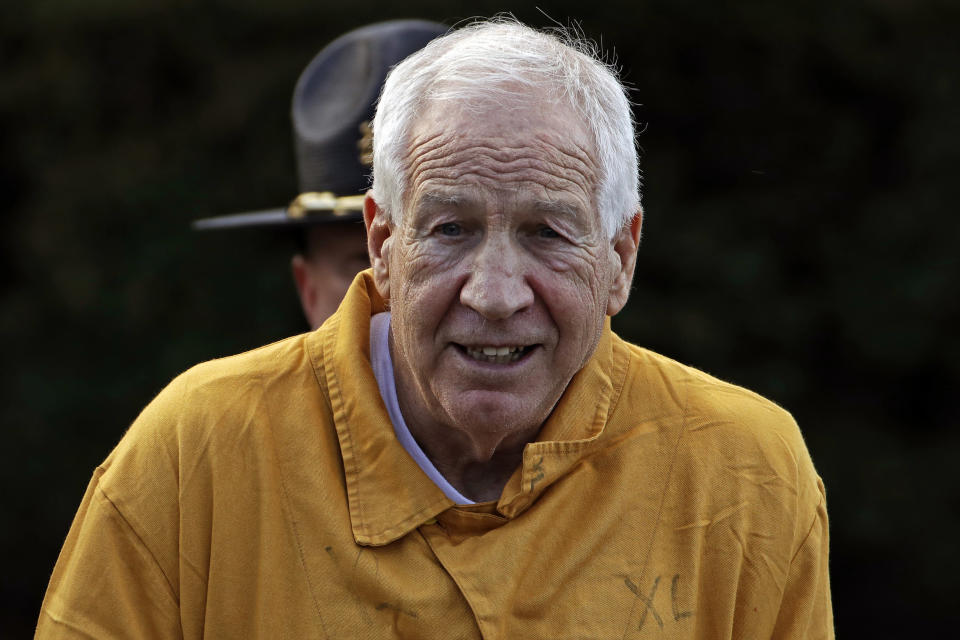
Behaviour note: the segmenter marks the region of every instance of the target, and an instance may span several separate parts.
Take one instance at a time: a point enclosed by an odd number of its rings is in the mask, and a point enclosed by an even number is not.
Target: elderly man
[[[630,344],[611,334],[607,318],[621,310],[628,296],[640,232],[636,158],[628,102],[614,74],[579,47],[513,23],[473,25],[437,40],[396,67],[385,85],[374,124],[374,186],[363,204],[372,269],[357,277],[338,312],[316,332],[198,367],[180,376],[146,409],[94,476],[51,580],[37,632],[41,637],[538,638],[825,638],[833,636],[827,564],[827,525],[823,490],[795,424],[786,412],[758,396]]]

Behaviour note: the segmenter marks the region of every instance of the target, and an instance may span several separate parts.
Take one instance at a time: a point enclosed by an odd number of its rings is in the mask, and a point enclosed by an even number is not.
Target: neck
[[[497,500],[510,477],[521,463],[524,446],[535,438],[539,430],[529,434],[483,434],[465,433],[444,425],[435,425],[428,421],[421,422],[411,415],[412,420],[406,420],[409,430],[440,473],[463,495],[477,502]],[[404,407],[403,399],[399,398],[402,411],[406,419],[409,410]]]

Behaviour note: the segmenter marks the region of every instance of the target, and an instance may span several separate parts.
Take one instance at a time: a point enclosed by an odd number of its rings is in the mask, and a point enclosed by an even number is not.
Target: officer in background
[[[368,175],[372,160],[372,122],[375,104],[386,76],[391,67],[448,30],[439,23],[420,20],[394,20],[369,25],[351,31],[336,39],[319,52],[300,75],[293,94],[292,118],[300,194],[286,207],[196,220],[192,226],[198,230],[260,228],[289,229],[297,234],[298,249],[291,262],[293,276],[306,319],[312,329],[319,327],[336,309],[357,272],[369,266],[362,214],[363,195],[369,187]]]

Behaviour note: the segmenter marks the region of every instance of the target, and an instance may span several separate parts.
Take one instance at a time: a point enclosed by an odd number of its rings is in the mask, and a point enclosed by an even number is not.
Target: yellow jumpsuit
[[[397,442],[369,363],[369,316],[385,308],[366,272],[357,277],[339,312],[319,330],[230,358],[204,363],[179,376],[145,409],[91,480],[52,576],[39,619],[37,638],[373,638],[604,639],[608,638],[813,639],[834,637],[828,573],[828,531],[823,489],[795,423],[787,412],[757,395],[623,341],[606,328],[594,356],[573,380],[497,502],[454,507]]]

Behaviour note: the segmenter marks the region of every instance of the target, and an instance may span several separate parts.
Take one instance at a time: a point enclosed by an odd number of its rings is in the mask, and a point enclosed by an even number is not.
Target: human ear
[[[322,321],[314,316],[318,295],[316,283],[309,265],[305,257],[299,253],[294,255],[291,261],[291,268],[295,284],[304,314],[308,323],[313,329],[317,328]]]
[[[609,294],[606,314],[610,316],[616,315],[625,305],[629,296],[640,238],[643,213],[640,208],[631,220],[630,224],[621,229],[615,237],[612,249],[619,258],[619,268],[614,275]]]
[[[372,191],[368,191],[364,199],[363,210],[364,221],[367,233],[367,239],[368,251],[375,285],[384,301],[389,301],[389,260],[393,227],[382,207],[377,203]]]

